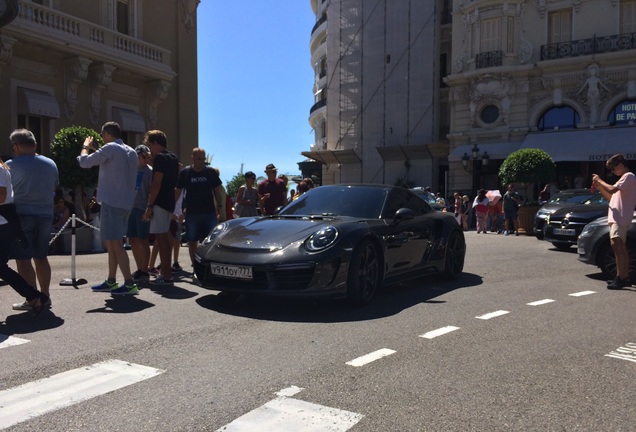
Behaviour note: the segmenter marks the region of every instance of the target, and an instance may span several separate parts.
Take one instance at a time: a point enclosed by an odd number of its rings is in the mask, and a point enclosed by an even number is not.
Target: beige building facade
[[[450,1],[392,0],[311,0],[311,6],[317,18],[310,39],[311,62],[315,72],[314,94],[316,102],[310,111],[309,120],[315,138],[310,150],[301,154],[322,164],[322,184],[368,182],[415,186],[436,185],[444,180],[447,167],[448,143],[445,138],[449,129],[448,90],[440,78],[446,75],[451,45]]]
[[[623,153],[630,159],[636,159],[636,148],[634,144],[636,112],[636,0],[453,0],[452,61],[450,73],[446,80],[450,88],[449,185],[451,191],[464,191],[473,196],[478,188],[494,189],[502,187],[497,176],[498,168],[507,155],[520,148],[539,148],[545,150],[557,164],[558,188],[590,186],[592,173],[604,173],[603,163],[611,154]],[[536,190],[528,190],[528,198],[536,197]]]
[[[197,61],[196,11],[199,0],[166,0],[157,8],[157,0],[19,0],[20,10],[16,19],[0,30],[0,131],[6,139],[0,140],[0,155],[10,157],[9,133],[16,128],[25,127],[33,131],[37,137],[41,153],[47,155],[55,133],[62,128],[74,125],[99,129],[104,122],[114,120],[123,128],[125,141],[133,146],[142,142],[144,131],[151,129],[160,129],[167,133],[169,146],[182,160],[188,160],[191,148],[198,142]]]

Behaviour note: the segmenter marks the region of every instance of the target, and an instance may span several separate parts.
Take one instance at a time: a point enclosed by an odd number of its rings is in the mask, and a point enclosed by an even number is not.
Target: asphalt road
[[[77,288],[57,285],[58,280],[71,277],[70,256],[53,256],[52,311],[37,318],[9,307],[21,299],[6,285],[0,291],[0,401],[0,427],[12,431],[346,431],[636,431],[635,385],[636,361],[636,288],[609,292],[597,268],[577,262],[575,250],[563,252],[533,238],[467,233],[468,250],[464,276],[453,282],[432,278],[387,289],[370,307],[352,308],[341,302],[268,299],[242,299],[228,306],[215,293],[191,284],[187,274],[173,287],[145,288],[135,297],[112,298],[106,293],[91,293],[89,285],[105,278],[106,254],[79,255],[76,276],[90,282]],[[139,364],[146,375],[109,391],[106,383],[121,382],[123,370],[135,369]],[[105,363],[118,380],[85,376]],[[21,408],[31,419],[19,416]]]

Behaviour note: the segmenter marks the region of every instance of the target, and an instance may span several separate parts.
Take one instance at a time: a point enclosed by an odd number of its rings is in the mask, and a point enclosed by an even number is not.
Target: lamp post
[[[472,173],[472,181],[471,188],[473,192],[477,189],[478,178],[481,173],[481,167],[488,165],[490,157],[486,150],[481,155],[479,147],[475,144],[471,150],[471,155],[469,156],[466,152],[462,157],[462,164],[465,171],[469,172],[469,160],[470,162],[470,170]],[[482,160],[478,170],[475,164],[476,160]]]

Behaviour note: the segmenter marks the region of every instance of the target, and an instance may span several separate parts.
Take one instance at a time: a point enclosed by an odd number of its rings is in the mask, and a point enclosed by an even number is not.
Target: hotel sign
[[[615,107],[615,123],[626,123],[632,121],[636,121],[636,103],[625,102]]]

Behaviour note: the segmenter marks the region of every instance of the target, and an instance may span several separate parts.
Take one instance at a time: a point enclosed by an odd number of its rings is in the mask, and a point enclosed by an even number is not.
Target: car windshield
[[[598,193],[599,194],[595,195],[591,198],[584,202],[584,204],[588,205],[593,204],[608,204],[609,202],[608,200],[604,198],[602,194]]]
[[[577,204],[584,203],[597,195],[598,194],[591,191],[587,192],[579,191],[569,191],[565,190],[558,193],[547,203],[552,204],[566,204],[564,203]]]
[[[413,192],[422,199],[426,202],[430,204],[438,204],[438,202],[435,196],[431,193],[425,190],[419,189],[411,189],[412,193]]]
[[[278,215],[329,215],[348,216],[369,219],[375,219],[380,217],[388,193],[388,189],[380,187],[333,185],[335,186],[322,186],[310,190],[284,208]]]

